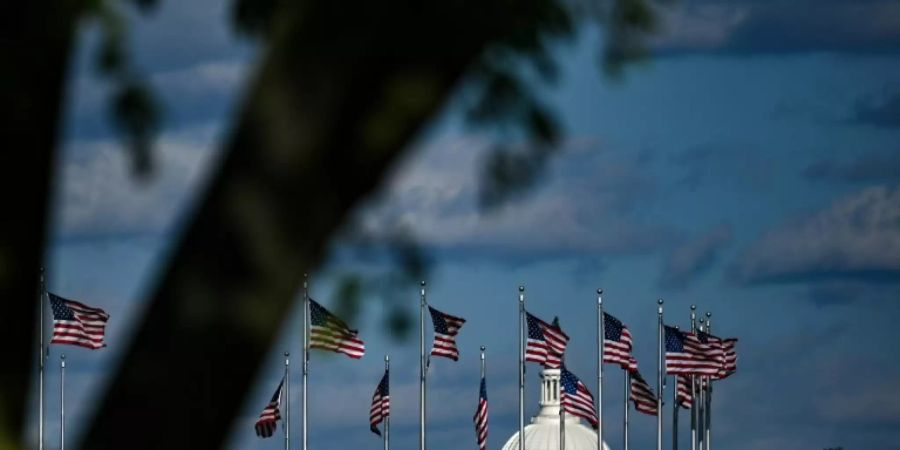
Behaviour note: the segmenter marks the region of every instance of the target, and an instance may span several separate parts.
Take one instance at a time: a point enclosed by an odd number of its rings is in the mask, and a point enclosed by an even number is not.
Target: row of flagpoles
[[[629,401],[634,403],[636,411],[657,417],[657,450],[663,450],[663,395],[655,395],[638,370],[637,361],[632,354],[632,338],[628,329],[617,318],[603,311],[602,290],[597,290],[598,346],[597,369],[597,403],[583,382],[565,368],[564,354],[569,338],[562,330],[557,320],[547,323],[526,311],[524,287],[519,287],[519,437],[524,436],[525,418],[524,368],[526,362],[535,362],[561,371],[560,388],[560,448],[564,449],[564,429],[563,412],[586,419],[598,432],[597,449],[603,450],[603,363],[618,364],[625,372],[624,449],[628,449]],[[710,313],[697,321],[695,307],[691,307],[691,331],[687,332],[665,325],[663,318],[663,301],[658,300],[657,372],[656,392],[664,392],[666,375],[673,375],[673,448],[677,450],[677,416],[679,407],[691,410],[691,450],[710,450],[712,381],[724,379],[736,371],[735,339],[722,339],[712,335],[709,325]],[[307,414],[306,391],[310,347],[343,353],[353,358],[361,358],[366,348],[354,330],[309,297],[308,283],[304,281],[303,416],[303,450],[307,450]],[[443,312],[427,304],[424,280],[420,292],[419,450],[426,449],[426,422],[427,376],[431,355],[456,360],[460,356],[454,339],[466,320]],[[375,391],[370,412],[370,429],[383,437],[385,450],[389,449],[389,361],[386,355],[384,374]],[[481,383],[474,421],[477,447],[486,449],[488,421],[484,350],[481,346]],[[431,353],[426,353],[425,328],[426,307],[435,330]],[[268,437],[258,430],[262,422],[273,428],[278,418],[264,411],[257,424],[258,435]],[[285,449],[289,448],[289,422],[285,418]],[[525,450],[525,439],[519,438],[519,450]],[[272,401],[281,400],[280,386]],[[377,428],[381,423],[384,432]]]
[[[638,370],[637,361],[632,354],[633,343],[631,333],[623,323],[603,310],[602,290],[597,290],[597,402],[584,383],[566,369],[563,358],[570,337],[561,329],[557,318],[549,324],[526,311],[524,287],[519,287],[519,450],[525,450],[525,362],[535,362],[552,369],[560,369],[560,449],[564,449],[564,412],[585,419],[598,431],[597,450],[603,450],[603,363],[619,365],[623,369],[626,398],[623,418],[624,450],[629,446],[629,400],[636,410],[657,417],[657,450],[663,450],[663,395],[655,395]],[[656,392],[663,393],[666,375],[673,375],[673,450],[677,450],[678,408],[691,409],[691,450],[711,450],[711,405],[713,381],[724,379],[736,371],[736,339],[721,339],[711,334],[710,315],[697,319],[695,306],[691,307],[689,333],[664,324],[663,317],[663,302],[658,301],[657,371]],[[42,270],[40,281],[39,450],[44,448],[44,371],[47,348],[44,343],[43,310],[45,295],[51,306],[54,327],[50,344],[64,344],[96,349],[105,347],[104,334],[109,315],[103,310],[57,296],[44,290]],[[319,349],[342,353],[354,359],[362,358],[366,347],[356,331],[309,296],[309,283],[305,276],[303,305],[302,400],[301,442],[303,450],[308,450],[308,398],[309,349]],[[460,358],[455,339],[466,320],[438,310],[427,303],[424,280],[420,290],[420,329],[419,450],[426,449],[426,382],[431,355],[456,361]],[[290,354],[284,353],[284,377],[255,424],[256,435],[265,438],[273,436],[278,420],[283,422],[285,450],[290,449]],[[383,437],[384,450],[389,450],[390,397],[389,392],[389,358],[385,355],[385,372],[375,391],[370,412],[370,429]],[[481,346],[481,382],[474,420],[477,446],[482,450],[487,446],[488,413],[485,368],[485,347]],[[60,408],[60,449],[65,447],[65,356],[61,355]],[[431,352],[426,353],[425,328],[426,307],[432,320],[434,336]]]

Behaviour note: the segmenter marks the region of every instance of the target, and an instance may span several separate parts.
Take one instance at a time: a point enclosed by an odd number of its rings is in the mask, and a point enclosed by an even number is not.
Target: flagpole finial
[[[602,288],[598,288],[597,290],[597,294],[600,295],[604,294],[603,293],[603,289]]]
[[[657,300],[658,306],[658,314],[662,315],[663,311],[663,304],[664,302],[662,298],[660,298]]]
[[[711,317],[711,312],[706,312],[705,315],[707,318],[707,319]]]
[[[427,281],[423,280],[421,282],[420,280],[420,284],[422,287],[426,286],[426,282]]]
[[[525,289],[523,285],[520,285],[518,288],[519,292],[524,292]]]
[[[482,345],[481,347],[480,345],[480,349],[483,353],[486,349],[486,346]]]
[[[690,307],[691,311],[695,311],[697,307],[695,306],[697,305],[692,304]]]

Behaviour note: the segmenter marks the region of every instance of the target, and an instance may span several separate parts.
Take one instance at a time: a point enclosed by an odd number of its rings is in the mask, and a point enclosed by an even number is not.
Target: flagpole
[[[384,431],[383,438],[384,450],[389,450],[389,445],[390,413],[384,417]],[[385,365],[385,372],[389,373],[390,362],[389,361],[389,356],[385,355],[384,359]],[[390,381],[388,377],[388,392],[390,392],[390,386],[389,388]]]
[[[703,386],[703,376],[698,376],[698,397],[697,401],[698,409],[697,413],[698,415],[698,426],[697,424],[698,432],[698,450],[705,450],[705,413],[704,415],[705,407],[705,390]],[[701,332],[705,332],[704,320],[702,317],[698,319],[698,325],[697,330]]]
[[[664,374],[663,361],[663,335],[664,331],[663,312],[663,298],[658,299],[658,339],[657,378],[657,450],[662,450],[663,446],[662,429],[663,431],[663,378]]]
[[[629,403],[630,393],[630,373],[626,370],[624,373],[624,381],[625,391],[624,400],[623,423],[624,427],[623,450],[629,450],[629,411],[630,407]]]
[[[44,336],[44,293],[45,289],[44,284],[44,268],[41,266],[39,278],[39,335],[39,446],[39,450],[43,450],[44,444],[44,377],[45,359]]]
[[[560,399],[559,414],[559,448],[561,450],[565,450],[565,420],[564,413],[565,415],[564,409],[561,402],[562,398],[562,395],[559,395]]]
[[[283,396],[285,412],[284,425],[284,444],[285,450],[290,450],[290,389],[289,366],[289,353],[284,351],[284,387]]]
[[[65,450],[65,370],[66,366],[65,359],[65,355],[61,353],[60,360],[60,367],[61,371],[60,382],[60,422],[61,426],[60,431],[60,450]]]
[[[524,372],[525,364],[524,357],[525,347],[524,343],[525,309],[525,301],[524,286],[519,286],[519,377],[519,429],[518,450],[524,450],[524,423],[525,407],[524,398],[525,376]]]
[[[678,450],[678,414],[679,410],[678,393],[677,377],[673,375],[672,380],[674,388],[672,392],[673,392],[673,408],[672,431],[672,450]]]
[[[426,283],[423,279],[420,284],[421,285],[420,296],[420,379],[419,426],[419,450],[425,450],[426,446],[426,428],[425,424],[426,418],[426,366],[425,343],[425,329]]]
[[[712,393],[712,378],[708,376],[705,412],[706,416],[705,419],[706,427],[705,431],[706,435],[706,450],[711,450],[711,415]],[[711,334],[711,312],[706,312],[707,326],[707,333]]]
[[[307,450],[308,446],[308,383],[309,361],[309,324],[310,320],[309,315],[309,285],[308,274],[304,273],[304,279],[303,286],[304,290],[303,309],[303,344],[302,367],[302,417],[301,430],[302,450]]]
[[[604,349],[605,327],[603,312],[602,297],[603,289],[597,289],[598,333],[597,339],[598,351],[597,370],[598,374],[597,389],[598,394],[597,413],[599,421],[598,428],[597,450],[603,450],[603,408],[602,404],[603,396],[603,367]]]
[[[486,374],[485,367],[485,353],[486,347],[481,345],[480,349],[481,353],[480,352],[481,370],[481,378],[484,379]]]
[[[691,450],[697,450],[698,436],[697,427],[698,423],[697,382],[695,375],[690,375],[691,387]],[[696,305],[691,305],[690,307],[691,313],[690,314],[691,332],[696,332]]]

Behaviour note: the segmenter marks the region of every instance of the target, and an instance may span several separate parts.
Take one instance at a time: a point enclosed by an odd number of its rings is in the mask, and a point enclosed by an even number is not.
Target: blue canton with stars
[[[528,329],[528,338],[533,339],[544,341],[544,337],[540,323],[539,319],[529,313],[526,312],[527,323]]]
[[[450,333],[448,329],[447,321],[444,313],[441,312],[429,306],[429,308],[434,327],[435,332],[441,334],[445,335],[449,335]]]
[[[616,318],[604,312],[604,337],[608,340],[619,342],[621,340],[622,332],[624,327],[622,323]]]
[[[568,369],[563,368],[561,374],[561,384],[566,393],[574,395],[577,391],[577,386],[579,379],[573,374],[567,370]]]
[[[682,332],[674,327],[666,326],[665,329],[665,336],[666,352],[684,353],[684,337]]]
[[[47,293],[50,300],[54,320],[76,320],[74,313],[68,306],[66,306],[63,299],[51,293]]]

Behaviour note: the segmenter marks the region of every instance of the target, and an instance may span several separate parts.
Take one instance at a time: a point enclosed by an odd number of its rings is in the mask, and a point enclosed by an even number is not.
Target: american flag
[[[686,374],[696,374],[713,375],[718,373],[722,362],[716,358],[708,346],[702,343],[695,334],[683,332],[673,327],[665,326],[665,342],[666,352],[665,356],[666,368],[666,373],[671,375]]]
[[[343,353],[352,358],[357,359],[361,358],[365,352],[364,342],[358,338],[357,330],[352,330],[340,319],[313,300],[309,299],[310,317],[310,347],[328,350],[339,353]]]
[[[718,379],[722,379],[727,377],[737,371],[737,361],[736,348],[737,338],[728,338],[721,341],[722,342],[724,357],[723,365],[718,374],[713,378]]]
[[[681,408],[690,409],[691,407],[693,397],[691,380],[689,376],[677,375],[676,378],[676,400]]]
[[[280,411],[280,406],[284,379],[282,379],[270,401],[262,411],[255,425],[255,429],[257,437],[266,438],[271,437],[277,428],[277,421],[281,420]]]
[[[475,425],[476,439],[477,444],[480,450],[486,450],[487,446],[488,428],[488,401],[486,387],[486,381],[484,377],[481,378],[480,390],[478,404],[473,420]]]
[[[51,344],[66,344],[79,346],[91,349],[97,349],[107,346],[104,340],[105,328],[109,316],[104,310],[88,306],[82,303],[60,297],[52,293],[48,293],[53,316],[53,332]]]
[[[386,370],[374,393],[370,411],[370,430],[381,437],[381,433],[377,426],[386,418],[390,416],[389,374],[389,370]]]
[[[430,306],[429,308],[434,328],[434,340],[431,355],[446,357],[455,361],[459,360],[459,352],[455,341],[455,337],[464,323],[465,319],[446,314]]]
[[[603,361],[607,363],[612,363],[619,364],[624,370],[633,371],[637,370],[637,364],[636,360],[632,355],[632,339],[630,331],[618,319],[611,315],[604,312],[604,322]]]
[[[543,364],[550,368],[560,368],[560,355],[564,354],[569,337],[557,326],[553,326],[526,312],[527,334],[527,341],[525,351],[525,360]]]
[[[593,428],[597,428],[599,423],[594,406],[594,398],[585,385],[573,374],[564,367],[561,367],[561,404],[565,411],[568,413],[588,420]]]
[[[637,370],[630,373],[630,399],[634,404],[637,411],[653,416],[657,416],[657,398],[654,394],[651,387],[643,378]]]
[[[719,370],[711,377],[715,380],[726,378],[736,371],[736,362],[737,358],[736,351],[736,347],[737,339],[732,338],[724,339],[702,332],[697,332],[697,339],[708,348],[707,353],[719,361]]]

